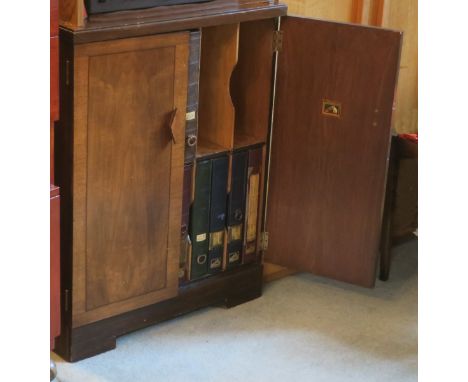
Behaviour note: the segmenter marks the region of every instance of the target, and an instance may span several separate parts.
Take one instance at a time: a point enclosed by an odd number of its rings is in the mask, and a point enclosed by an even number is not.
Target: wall
[[[393,123],[395,130],[399,133],[409,133],[418,132],[418,43],[417,0],[283,0],[289,7],[289,14],[344,22],[355,22],[405,31],[396,101],[396,110]]]
[[[417,17],[418,7],[417,0],[386,0],[383,15],[383,26],[390,28],[404,31],[404,40],[401,61],[397,99],[396,112],[394,116],[394,126],[398,132],[412,133],[418,131],[418,22]]]
[[[283,2],[287,4],[289,8],[288,13],[300,16],[307,16],[322,19],[342,21],[350,21],[353,0],[284,0]]]

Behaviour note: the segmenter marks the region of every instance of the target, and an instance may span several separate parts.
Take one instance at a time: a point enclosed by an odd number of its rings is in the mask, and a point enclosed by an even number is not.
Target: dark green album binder
[[[201,160],[196,162],[195,187],[195,193],[190,216],[190,235],[192,243],[191,268],[190,277],[191,280],[205,276],[208,272],[209,231],[210,213],[211,180],[212,172],[212,164],[211,160]]]
[[[227,154],[220,157],[212,159],[211,199],[210,206],[210,237],[208,263],[209,273],[213,274],[222,270],[225,238],[226,222],[226,210],[227,188],[229,165],[229,159]]]

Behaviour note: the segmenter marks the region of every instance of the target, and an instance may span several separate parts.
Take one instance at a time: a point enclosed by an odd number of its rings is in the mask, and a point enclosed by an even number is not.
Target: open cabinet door
[[[265,261],[355,284],[370,287],[375,283],[377,259],[380,235],[390,137],[391,118],[398,71],[402,34],[398,32],[368,27],[286,16],[282,19],[283,43],[279,55],[273,132],[272,137],[268,204],[266,227],[269,237],[268,249],[265,253]]]

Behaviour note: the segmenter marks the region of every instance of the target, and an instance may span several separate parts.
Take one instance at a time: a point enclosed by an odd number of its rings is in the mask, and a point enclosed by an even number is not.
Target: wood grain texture
[[[61,314],[60,307],[60,203],[59,188],[51,184],[50,187],[50,349],[52,350],[55,346],[55,338],[60,335],[61,322],[60,318]]]
[[[337,21],[361,23],[367,25],[376,25],[403,31],[404,35],[400,71],[400,79],[397,91],[395,111],[392,124],[397,133],[416,133],[418,128],[418,0],[337,0],[333,1],[325,0],[284,0],[289,8],[287,13],[295,15]]]
[[[58,120],[59,116],[59,67],[59,37],[51,37],[50,40],[50,121],[52,122]]]
[[[67,82],[67,68],[73,74],[73,47],[62,38],[64,32],[60,31],[60,71],[60,109],[61,113],[59,122],[57,128],[54,132],[54,153],[55,157],[54,166],[55,183],[60,187],[61,202],[60,209],[60,223],[61,239],[60,243],[61,263],[60,271],[61,273],[61,301],[62,307],[61,311],[62,333],[71,323],[71,309],[65,309],[65,290],[72,290],[73,222],[73,158],[74,154],[73,139],[73,123],[74,117],[73,106],[74,96],[73,92],[74,76],[71,76]]]
[[[59,14],[59,1],[57,0],[50,0],[50,37],[53,37],[58,36]]]
[[[400,33],[364,27],[288,17],[283,20],[284,37],[283,50],[280,54],[273,140],[267,227],[269,234],[269,245],[265,261],[368,287],[374,284],[381,223],[392,110],[398,64],[401,37]],[[341,118],[324,116],[321,112],[323,99],[335,100],[343,106]]]
[[[63,332],[57,344],[55,352],[68,361],[74,362],[116,348],[116,337],[190,312],[211,305],[223,305],[229,308],[254,299],[260,297],[262,292],[262,266],[257,264],[245,266],[205,279],[192,283],[187,284],[180,288],[178,296],[159,303],[111,317],[101,321]]]
[[[85,21],[85,13],[84,2],[81,0],[59,0],[59,17],[61,25],[65,25],[71,27],[79,27],[83,25]]]
[[[55,161],[55,133],[54,122],[51,122],[50,127],[50,184],[55,184],[55,165],[54,167]]]
[[[277,280],[294,274],[298,272],[297,271],[271,263],[266,262],[262,265],[264,265],[263,272],[263,282],[269,282]]]
[[[54,148],[54,127],[55,121],[59,119],[59,43],[58,36],[59,30],[58,26],[59,10],[59,4],[58,0],[50,0],[50,38],[51,36],[50,45],[50,180],[51,184],[54,184],[54,163],[55,159]]]
[[[171,149],[169,132],[166,126],[167,112],[173,108],[174,90],[173,83],[174,57],[174,47],[166,47],[160,49],[120,53],[90,57],[89,62],[89,93],[87,194],[87,286],[86,309],[90,310],[135,296],[162,289],[166,286],[166,260],[168,242],[164,240],[168,235]],[[150,100],[149,105],[142,105],[141,100]]]
[[[183,113],[175,120],[174,129],[176,144],[172,144],[168,120],[174,108],[185,111],[188,62],[188,33],[168,35],[85,45],[75,48],[74,195],[73,312],[73,327],[78,326],[171,297],[177,293],[182,180],[183,173],[184,123]]]
[[[236,112],[235,119],[235,141],[238,148],[240,143],[246,145],[266,141],[269,126],[272,85],[273,53],[273,34],[275,30],[275,20],[271,19],[244,23],[240,25],[238,62],[232,76],[231,85],[231,93]],[[249,136],[254,137],[249,143]]]
[[[199,147],[206,145],[208,141],[229,150],[233,147],[234,134],[235,112],[230,93],[230,82],[232,73],[238,58],[239,24],[231,24],[216,27],[202,28],[202,35],[199,98]]]
[[[226,152],[229,150],[227,148],[220,145],[215,144],[209,141],[202,141],[197,144],[196,153],[196,157],[199,158],[209,157],[222,153]]]
[[[265,143],[266,139],[265,137],[257,137],[253,135],[248,134],[244,134],[240,132],[236,131],[234,137],[234,149],[238,149],[241,148],[258,144]],[[259,130],[264,128],[263,127],[265,126],[260,126]]]
[[[282,4],[277,0],[216,0],[208,2],[195,4],[164,6],[140,10],[116,12],[88,17],[80,27],[71,23],[61,23],[65,28],[74,32],[71,37],[75,43],[84,43],[130,37],[142,36],[146,35],[221,25],[231,24],[248,21],[272,18],[285,15],[287,10],[286,5]]]
[[[71,192],[73,200],[73,220],[72,224],[73,252],[72,286],[73,296],[72,302],[73,320],[73,325],[77,325],[75,316],[86,313],[86,201],[87,157],[88,85],[88,74],[89,58],[86,56],[77,57],[76,56],[74,61],[74,97],[73,114],[74,118],[73,125],[73,152],[73,175]]]

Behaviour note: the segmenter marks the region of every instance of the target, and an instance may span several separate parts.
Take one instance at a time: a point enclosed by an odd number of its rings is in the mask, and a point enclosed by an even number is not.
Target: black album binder
[[[208,271],[209,230],[210,216],[211,186],[212,164],[210,159],[197,161],[195,173],[195,192],[190,215],[190,235],[192,243],[191,266],[190,279],[193,280],[205,276]]]
[[[226,222],[226,210],[227,188],[229,165],[229,159],[227,155],[220,156],[222,157],[212,159],[211,201],[210,202],[210,230],[208,263],[209,273],[212,274],[222,270],[225,238]]]
[[[189,60],[188,81],[187,104],[185,138],[185,161],[186,163],[194,160],[196,153],[198,130],[198,117],[199,95],[200,58],[201,46],[201,30],[198,30],[190,32],[190,45]]]

